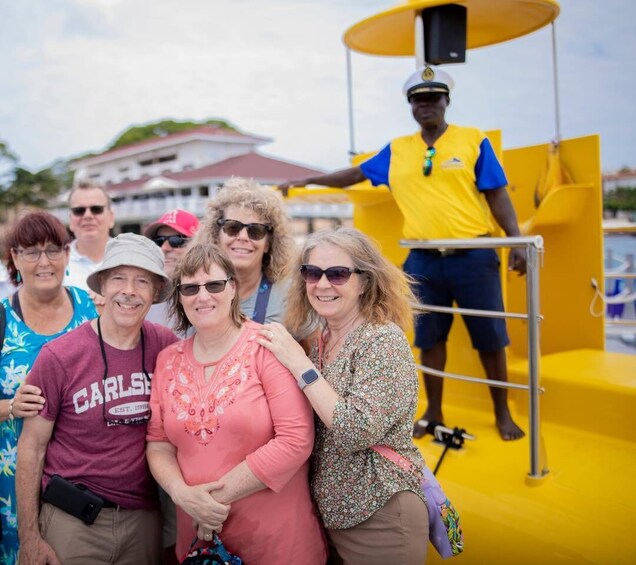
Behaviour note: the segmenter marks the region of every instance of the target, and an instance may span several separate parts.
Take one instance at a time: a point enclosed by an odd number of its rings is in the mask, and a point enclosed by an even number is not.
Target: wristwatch
[[[320,374],[314,369],[309,369],[303,373],[298,381],[298,384],[301,390],[303,390],[309,385],[315,382],[320,378]]]

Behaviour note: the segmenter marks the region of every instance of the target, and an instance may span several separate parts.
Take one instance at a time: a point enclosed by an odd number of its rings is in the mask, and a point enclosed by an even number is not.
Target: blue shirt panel
[[[480,154],[475,165],[476,184],[479,191],[483,191],[505,187],[508,183],[502,167],[496,156],[492,146],[488,138],[484,138],[480,145]]]
[[[365,176],[374,186],[385,185],[389,186],[389,173],[391,158],[391,144],[389,143],[379,152],[368,160],[362,163],[360,167]]]

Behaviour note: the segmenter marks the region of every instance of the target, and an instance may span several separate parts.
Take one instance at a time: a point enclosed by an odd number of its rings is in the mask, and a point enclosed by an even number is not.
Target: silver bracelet
[[[9,400],[9,420],[12,421],[14,420],[13,407],[14,402],[15,400],[15,396]]]

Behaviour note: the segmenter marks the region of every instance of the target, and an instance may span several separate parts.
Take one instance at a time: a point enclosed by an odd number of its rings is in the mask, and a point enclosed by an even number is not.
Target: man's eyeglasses
[[[83,217],[87,210],[90,210],[91,214],[95,216],[103,214],[104,210],[105,210],[106,206],[102,205],[94,205],[86,207],[84,206],[73,207],[70,209],[73,215],[77,217]]]
[[[249,239],[256,241],[263,239],[269,232],[273,231],[272,226],[268,224],[254,223],[245,224],[239,221],[230,219],[224,219],[222,218],[217,221],[218,224],[226,234],[232,237],[237,236],[245,227],[247,230],[247,234]]]
[[[177,285],[179,293],[184,296],[194,296],[198,294],[201,287],[205,287],[206,291],[211,294],[215,294],[223,292],[228,282],[231,278],[224,280],[214,280],[201,284],[189,283]]]
[[[436,149],[433,147],[428,147],[425,153],[425,158],[423,166],[423,175],[428,176],[431,174],[433,165],[432,159],[436,153]]]
[[[301,275],[304,281],[308,283],[318,283],[324,274],[329,282],[334,285],[343,285],[349,281],[351,274],[355,273],[359,274],[363,272],[359,269],[342,266],[336,266],[330,267],[324,270],[316,266],[307,264],[303,264],[300,269]]]
[[[60,260],[64,255],[67,247],[48,247],[45,249],[34,248],[22,249],[16,249],[15,251],[22,256],[24,260],[30,263],[38,262],[43,252],[45,253],[48,259],[52,261]]]
[[[180,248],[184,246],[191,238],[186,237],[181,235],[171,235],[169,236],[157,236],[151,239],[156,245],[160,247],[167,241],[171,248]]]

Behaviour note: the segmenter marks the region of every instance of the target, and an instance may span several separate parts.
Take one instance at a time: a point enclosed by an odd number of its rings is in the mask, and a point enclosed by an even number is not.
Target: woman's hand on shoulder
[[[94,302],[95,306],[99,308],[104,306],[105,304],[105,298],[101,295],[89,289],[88,293],[93,302]]]
[[[45,401],[40,388],[36,386],[27,384],[22,384],[17,390],[11,402],[13,417],[27,418],[37,415],[44,408]]]
[[[263,326],[259,331],[260,337],[257,338],[258,343],[273,353],[282,364],[297,378],[305,371],[309,368],[314,366],[308,358],[303,348],[281,323],[271,323]]]

